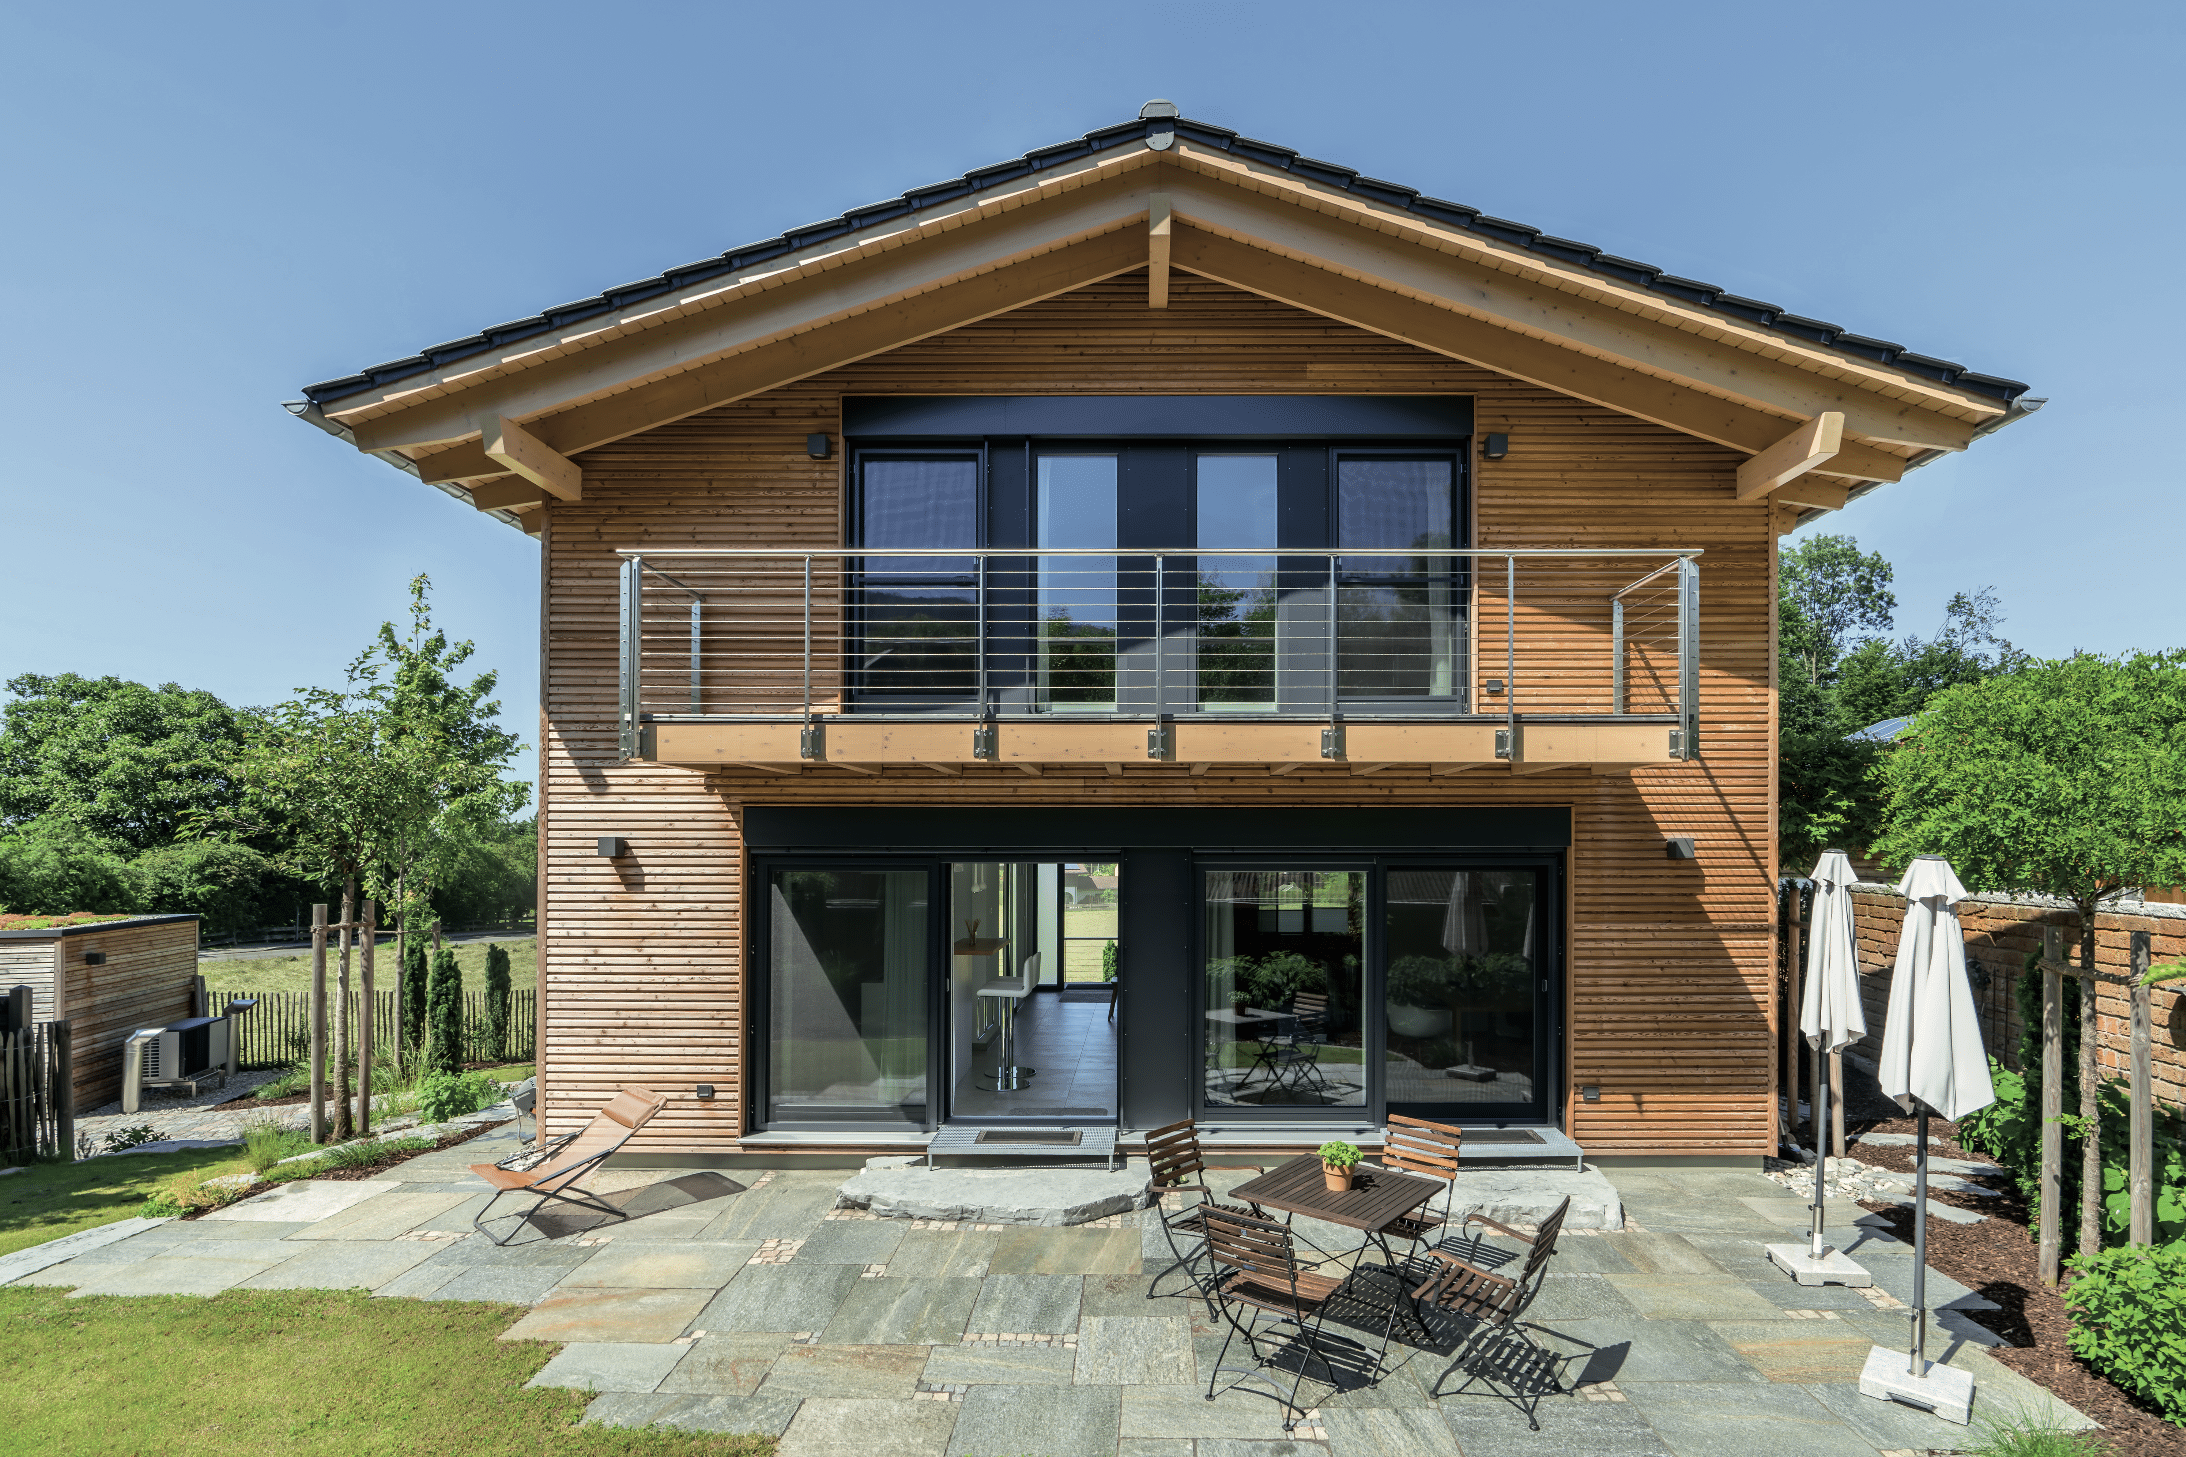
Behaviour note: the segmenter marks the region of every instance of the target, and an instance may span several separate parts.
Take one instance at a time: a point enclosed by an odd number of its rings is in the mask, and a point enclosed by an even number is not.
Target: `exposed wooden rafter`
[[[1836,456],[1843,446],[1844,414],[1835,411],[1820,413],[1738,467],[1736,497],[1745,502],[1767,495]]]
[[[1173,218],[1168,195],[1156,192],[1149,199],[1148,220],[1149,308],[1167,308],[1169,296],[1169,277]]]

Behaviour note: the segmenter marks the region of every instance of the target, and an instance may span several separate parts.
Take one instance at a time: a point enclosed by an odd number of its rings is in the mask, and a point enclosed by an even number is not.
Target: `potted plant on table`
[[[1351,1188],[1354,1169],[1362,1157],[1360,1149],[1348,1142],[1332,1141],[1322,1144],[1317,1151],[1322,1162],[1326,1188],[1332,1192],[1343,1192]]]

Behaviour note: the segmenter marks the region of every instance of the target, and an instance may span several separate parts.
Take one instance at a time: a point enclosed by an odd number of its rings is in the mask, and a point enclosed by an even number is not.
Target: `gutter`
[[[318,404],[309,400],[283,401],[283,407],[293,416],[354,447],[356,443],[354,433],[346,427],[326,416]],[[364,452],[400,470],[415,480],[421,479],[415,462],[395,449]],[[475,503],[469,493],[453,483],[425,483],[467,506],[475,508]],[[483,513],[523,531],[523,523],[515,513],[500,509],[494,509]]]

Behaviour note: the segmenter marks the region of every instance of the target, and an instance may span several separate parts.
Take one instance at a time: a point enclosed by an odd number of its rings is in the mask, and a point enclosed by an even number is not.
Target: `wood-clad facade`
[[[656,1152],[723,1152],[747,1129],[742,816],[747,805],[1569,806],[1574,823],[1568,882],[1567,1129],[1601,1154],[1759,1155],[1772,1144],[1773,507],[1730,500],[1739,454],[1205,279],[1177,276],[1166,309],[1148,308],[1145,274],[1135,272],[584,453],[585,499],[551,505],[543,541],[546,588],[543,786],[542,1057],[551,1122],[574,1121],[622,1081],[719,1087],[711,1103],[680,1097],[646,1131]],[[838,434],[845,395],[1345,393],[1470,394],[1479,431],[1509,435],[1507,458],[1475,464],[1476,541],[1482,548],[1599,545],[1704,549],[1700,759],[1617,775],[1581,769],[1521,775],[1506,767],[1435,776],[1424,765],[1361,775],[1340,764],[1277,776],[1258,766],[1046,766],[1036,778],[1003,764],[942,776],[921,768],[706,771],[621,762],[615,734],[617,549],[841,545],[842,463],[807,457],[809,434]],[[595,843],[608,834],[629,839],[627,859],[600,859]],[[1666,859],[1669,837],[1694,838],[1697,860]]]
[[[76,1108],[89,1110],[120,1097],[123,1043],[138,1028],[161,1026],[194,1015],[199,921],[195,915],[175,915],[38,930],[0,932],[0,989],[26,984],[32,987],[34,1021],[69,1021]]]
[[[680,1158],[904,1146],[943,1120],[1011,1117],[1005,1050],[975,1111],[954,1054],[1032,986],[957,899],[960,859],[998,866],[1062,918],[1063,876],[1116,862],[1117,967],[1107,1109],[1056,1107],[1142,1129],[1216,1107],[1277,1143],[1427,1105],[1564,1130],[1594,1156],[1749,1161],[1776,1148],[1775,567],[1781,533],[2027,414],[2026,388],[1240,137],[1151,102],[1134,122],[307,390],[296,416],[541,540],[540,1073],[544,1125],[573,1129],[623,1082],[671,1094],[635,1151]],[[1091,490],[1106,524],[1049,540],[1049,462],[1106,459],[1104,485],[1056,467],[1053,501]],[[1104,619],[1042,593],[1082,559],[1107,554]],[[1323,989],[1357,1015],[1342,1029],[1274,941],[1317,936]],[[840,1107],[781,1095],[791,1046],[827,1088],[867,1087]],[[813,916],[867,928],[866,970],[844,973]],[[1253,450],[1260,516],[1206,491]],[[814,886],[887,882],[848,911]],[[1228,599],[1224,551],[1266,573]],[[1478,1042],[1530,1046],[1523,1068],[1476,1057]],[[908,484],[877,517],[876,460]],[[916,943],[924,1012],[895,980]],[[944,560],[977,585],[944,602]],[[834,1031],[780,1031],[811,1012]]]

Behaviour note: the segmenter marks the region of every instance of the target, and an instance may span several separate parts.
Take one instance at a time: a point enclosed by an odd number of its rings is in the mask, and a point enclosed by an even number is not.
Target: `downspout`
[[[290,414],[354,447],[356,443],[353,432],[338,422],[327,417],[316,403],[308,400],[283,401],[283,406]],[[364,452],[394,467],[415,479],[420,477],[415,462],[394,449]],[[469,493],[453,483],[425,483],[466,505],[476,507]],[[515,513],[495,508],[484,513],[522,531],[523,523]]]

